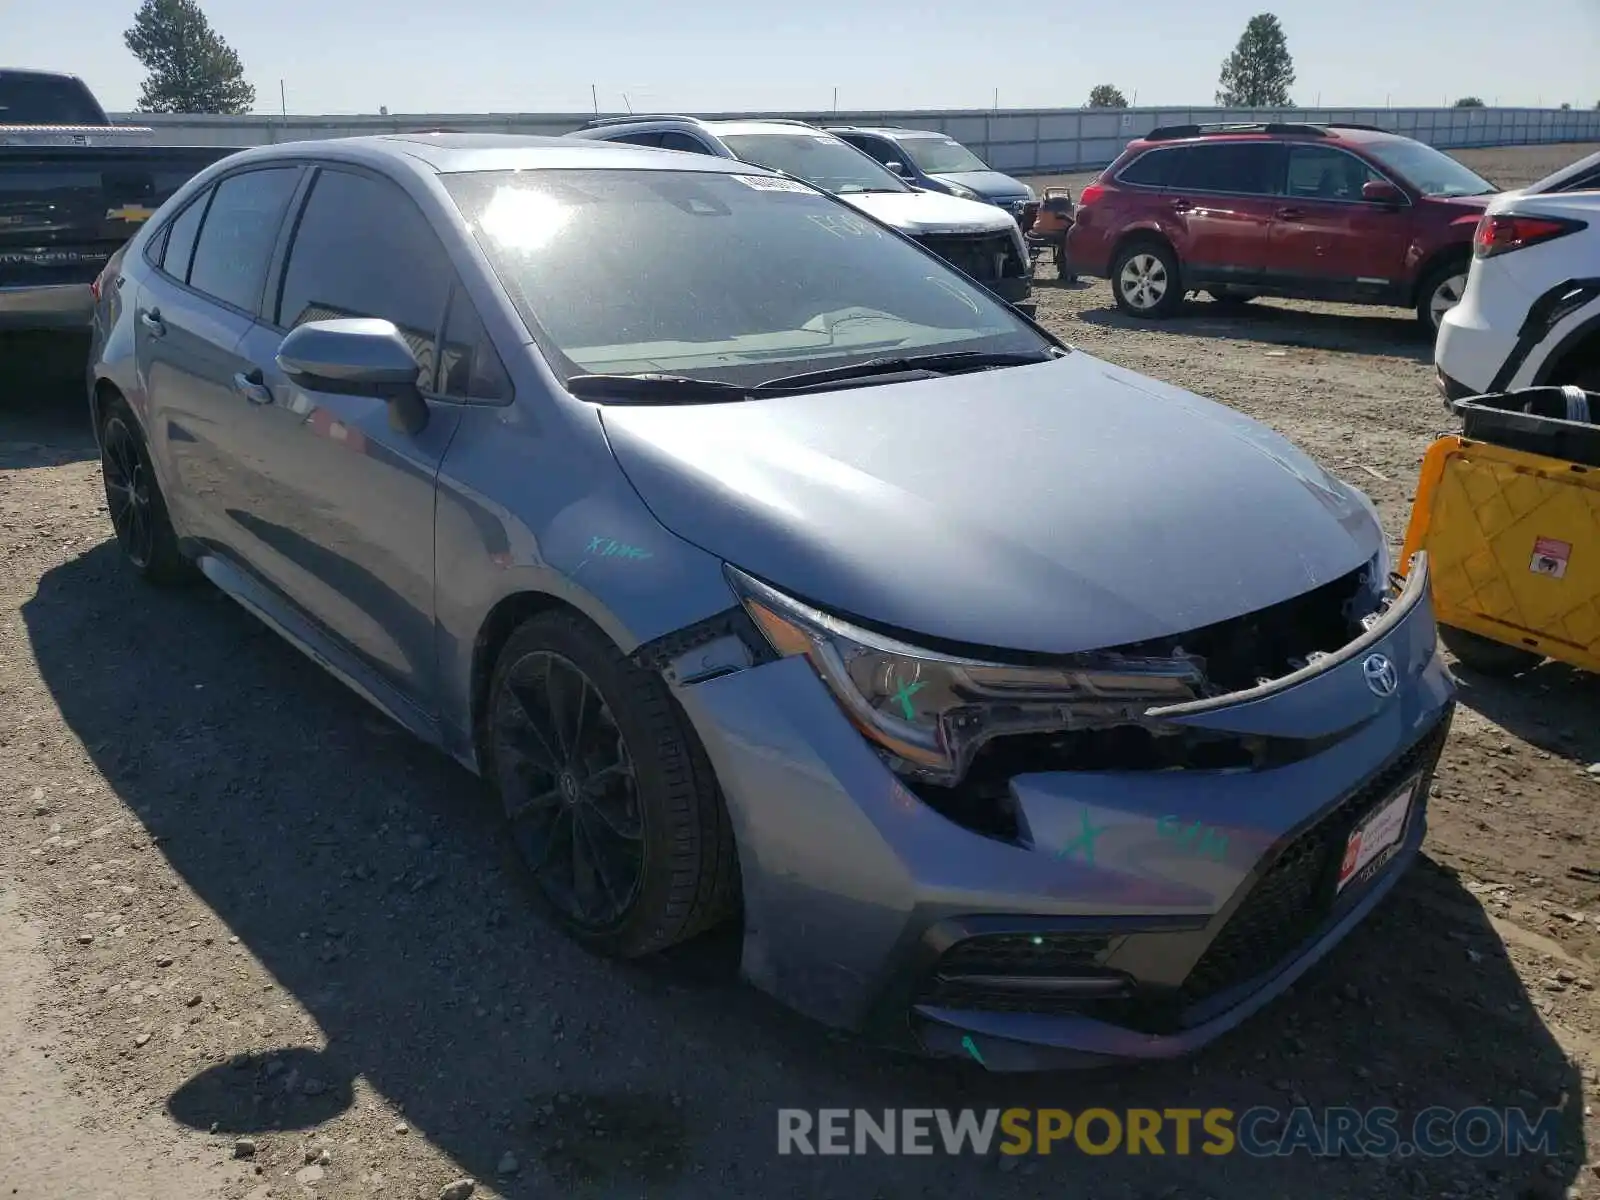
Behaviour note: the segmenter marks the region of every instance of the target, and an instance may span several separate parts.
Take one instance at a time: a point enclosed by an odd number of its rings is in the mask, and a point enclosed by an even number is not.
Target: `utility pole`
[[[282,115],[286,118],[286,93],[284,80],[280,78],[280,107]]]
[[[622,93],[625,104],[628,113],[631,115],[632,113],[631,103],[626,93]]]
[[[998,90],[997,86],[994,90],[993,107],[995,113],[998,114]]]
[[[597,85],[591,83],[591,89],[594,114],[597,117],[599,112],[598,108]]]
[[[838,89],[836,85],[833,90],[832,112],[836,115],[838,111]]]

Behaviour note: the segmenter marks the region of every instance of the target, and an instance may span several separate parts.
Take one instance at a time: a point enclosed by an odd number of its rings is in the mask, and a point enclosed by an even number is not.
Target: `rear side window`
[[[444,249],[420,210],[396,185],[364,175],[324,168],[318,175],[300,218],[288,256],[277,307],[277,324],[288,329],[313,320],[353,317],[383,318],[395,324],[412,348],[422,368],[417,385],[433,391],[434,347],[454,276]]]
[[[659,146],[664,149],[704,154],[708,152],[708,148],[697,139],[689,135],[676,131],[663,131],[659,136]]]
[[[196,241],[187,282],[197,290],[252,314],[258,309],[270,259],[287,206],[297,184],[300,170],[296,167],[280,167],[247,172],[227,178],[218,184]]]
[[[188,204],[178,216],[169,224],[163,253],[159,264],[163,272],[182,282],[187,282],[196,239],[210,193],[209,189]]]
[[[1133,185],[1151,187],[1163,187],[1171,184],[1184,151],[1180,149],[1146,151],[1116,175],[1118,182]]]
[[[1271,195],[1279,192],[1283,174],[1284,148],[1281,144],[1266,142],[1235,142],[1210,145],[1192,145],[1187,148],[1172,185],[1181,190],[1253,195]]]

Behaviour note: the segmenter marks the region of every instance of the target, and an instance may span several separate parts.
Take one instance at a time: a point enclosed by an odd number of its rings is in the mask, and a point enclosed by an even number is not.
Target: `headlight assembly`
[[[1114,655],[1086,655],[1065,666],[1020,666],[960,658],[923,650],[848,623],[791,598],[730,566],[726,572],[752,619],[780,656],[805,656],[851,720],[902,775],[948,785],[960,780],[975,751],[985,742],[1000,735],[1091,729],[1139,722],[1148,708],[1198,698],[1204,686],[1201,661],[1185,656],[1146,659]]]

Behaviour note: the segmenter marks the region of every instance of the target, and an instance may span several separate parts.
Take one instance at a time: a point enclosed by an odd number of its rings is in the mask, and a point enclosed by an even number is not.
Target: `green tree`
[[[1559,107],[1562,110],[1570,110],[1572,106],[1569,102],[1562,102]]]
[[[1480,98],[1475,96],[1467,96],[1458,99],[1454,104],[1454,107],[1461,108],[1481,108],[1485,107],[1484,101]]]
[[[1284,33],[1277,17],[1269,12],[1251,17],[1236,47],[1222,65],[1216,102],[1224,107],[1282,107],[1291,104],[1288,90],[1295,80],[1295,73]]]
[[[1088,106],[1092,108],[1128,108],[1128,100],[1121,91],[1113,85],[1107,84],[1102,84],[1094,87],[1091,91],[1088,101]]]
[[[250,111],[255,99],[255,88],[244,79],[242,65],[236,52],[212,28],[196,0],[144,0],[124,36],[125,45],[147,70],[137,108],[146,112],[241,114]]]

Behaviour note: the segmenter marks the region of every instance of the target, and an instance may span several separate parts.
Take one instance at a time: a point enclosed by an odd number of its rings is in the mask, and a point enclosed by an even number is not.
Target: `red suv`
[[[1267,124],[1248,126],[1173,125],[1129,143],[1123,154],[1081,193],[1066,252],[1076,270],[1112,280],[1117,305],[1130,314],[1156,318],[1170,314],[1190,291],[1207,291],[1215,300],[1241,302],[1263,295],[1413,308],[1429,332],[1461,297],[1470,261],[1473,230],[1489,198],[1499,189],[1447,155],[1417,141],[1368,126]]]

